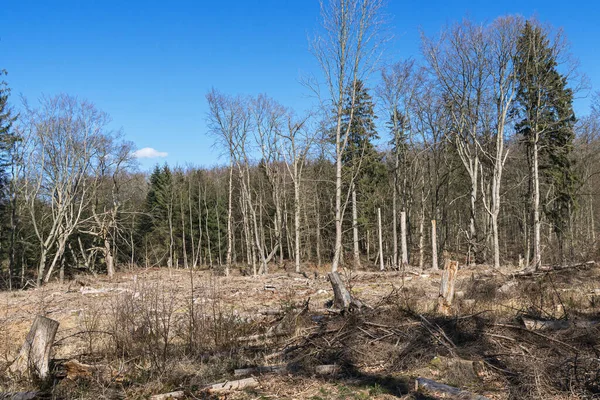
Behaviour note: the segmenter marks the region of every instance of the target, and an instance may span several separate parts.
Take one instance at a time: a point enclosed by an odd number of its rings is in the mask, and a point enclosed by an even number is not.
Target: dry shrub
[[[205,358],[214,353],[219,353],[226,362],[228,358],[224,353],[235,349],[238,337],[244,335],[252,328],[251,324],[237,316],[232,307],[225,306],[216,280],[212,279],[195,287],[192,274],[192,289],[182,296],[172,292],[172,287],[163,282],[145,283],[138,284],[130,291],[126,291],[113,298],[110,304],[106,323],[112,338],[112,354],[123,360],[132,359],[151,376],[156,373],[163,374],[168,371],[172,373],[176,364]]]

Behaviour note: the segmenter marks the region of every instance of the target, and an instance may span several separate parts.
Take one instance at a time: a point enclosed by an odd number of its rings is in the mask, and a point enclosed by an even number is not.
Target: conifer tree
[[[385,172],[380,156],[371,141],[378,138],[375,126],[376,117],[372,98],[362,81],[357,81],[354,91],[354,95],[351,87],[347,88],[346,103],[342,119],[343,129],[346,130],[349,124],[348,144],[343,154],[342,159],[347,178],[347,184],[351,185],[352,205],[353,247],[355,265],[360,266],[360,258],[358,226],[367,224],[374,216],[374,207],[373,200],[370,195],[374,193],[376,186]],[[365,207],[359,220],[359,198]]]
[[[520,120],[516,125],[516,132],[522,136],[526,145],[530,170],[531,207],[534,233],[533,248],[534,252],[533,265],[537,269],[541,263],[540,178],[554,189],[553,199],[545,208],[546,214],[552,223],[558,238],[561,249],[568,219],[574,204],[576,178],[571,160],[571,154],[573,146],[575,117],[572,106],[573,96],[572,90],[567,87],[567,79],[557,71],[557,46],[553,46],[542,28],[527,20],[517,42],[517,56],[515,62],[515,71],[518,81],[518,88],[514,111]]]
[[[16,119],[11,110],[8,103],[10,91],[7,84],[2,78],[6,74],[6,70],[0,70],[0,230],[0,235],[1,243],[0,252],[3,258],[8,254],[9,263],[8,268],[8,281],[9,287],[12,287],[12,279],[15,274],[15,239],[17,219],[16,210],[16,193],[10,187],[8,168],[13,166],[12,159],[13,150],[17,137],[12,129],[12,126]]]

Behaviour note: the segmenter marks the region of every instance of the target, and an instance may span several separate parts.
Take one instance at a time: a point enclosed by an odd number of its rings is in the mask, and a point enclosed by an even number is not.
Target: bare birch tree
[[[342,224],[347,199],[343,203],[342,184],[342,157],[347,146],[356,95],[357,82],[367,79],[377,62],[382,24],[381,14],[382,0],[322,0],[321,4],[322,24],[322,35],[317,36],[312,45],[312,50],[320,65],[325,83],[327,96],[321,99],[325,108],[333,111],[333,123],[336,173],[335,184],[336,189],[335,200],[335,226],[336,230],[332,271],[337,271],[343,250],[342,237],[343,231]],[[350,116],[345,130],[343,120],[345,103],[344,99],[347,88],[350,88]],[[319,88],[313,88],[319,93]]]

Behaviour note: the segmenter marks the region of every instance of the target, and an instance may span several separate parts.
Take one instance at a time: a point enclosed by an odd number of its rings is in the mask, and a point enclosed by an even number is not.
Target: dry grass
[[[62,361],[74,358],[85,363],[106,366],[104,373],[74,380],[64,379],[51,382],[48,389],[57,398],[145,398],[152,394],[184,389],[198,398],[204,384],[230,379],[235,368],[286,362],[292,375],[261,377],[259,389],[232,394],[228,398],[272,398],[349,399],[421,398],[412,391],[411,377],[419,375],[498,398],[589,398],[598,393],[600,334],[597,326],[556,331],[530,332],[522,328],[520,317],[527,316],[549,320],[564,319],[583,321],[600,320],[600,293],[595,293],[600,274],[596,268],[542,275],[526,279],[513,279],[509,268],[494,274],[481,268],[459,270],[456,299],[450,317],[434,314],[440,278],[436,275],[412,273],[403,280],[397,273],[358,272],[344,275],[355,294],[371,307],[358,313],[330,314],[321,311],[333,296],[323,270],[317,279],[281,272],[258,278],[235,276],[227,278],[212,275],[209,271],[143,270],[119,274],[112,282],[100,277],[82,292],[79,286],[53,283],[41,289],[0,294],[0,336],[12,339],[0,342],[0,362],[7,366],[20,346],[34,314],[40,313],[61,322],[54,350],[59,373]],[[342,366],[341,373],[332,377],[314,377],[313,366],[332,363]],[[31,381],[16,382],[1,376],[0,391],[32,388]],[[274,335],[249,342],[239,338],[266,333]],[[280,310],[279,315],[260,315],[263,309]],[[455,360],[476,361],[477,369],[473,363],[456,364]]]

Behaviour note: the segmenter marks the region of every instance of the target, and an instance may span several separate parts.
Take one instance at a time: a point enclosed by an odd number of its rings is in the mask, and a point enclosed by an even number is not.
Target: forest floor
[[[483,266],[459,268],[451,315],[437,313],[440,273],[409,268],[405,273],[360,271],[340,273],[353,295],[366,305],[360,309],[341,312],[331,309],[333,292],[325,269],[307,268],[305,275],[277,269],[260,277],[216,276],[209,270],[141,269],[120,272],[111,280],[103,276],[81,275],[66,283],[53,282],[36,289],[0,293],[0,392],[40,389],[40,385],[2,373],[17,354],[36,314],[42,315],[60,322],[53,349],[53,377],[41,390],[55,398],[148,398],[152,395],[181,390],[183,398],[272,399],[432,399],[444,397],[415,390],[416,377],[431,379],[491,399],[544,398],[565,399],[590,398],[600,390],[600,301],[600,269],[591,265],[519,277],[512,266],[496,270]],[[272,365],[283,366],[279,373],[253,371],[257,384],[245,390],[210,395],[204,388],[209,384],[245,378],[234,374],[235,369]],[[73,375],[63,366],[68,359],[95,366],[92,373]],[[328,374],[318,372],[321,365],[336,365]]]

